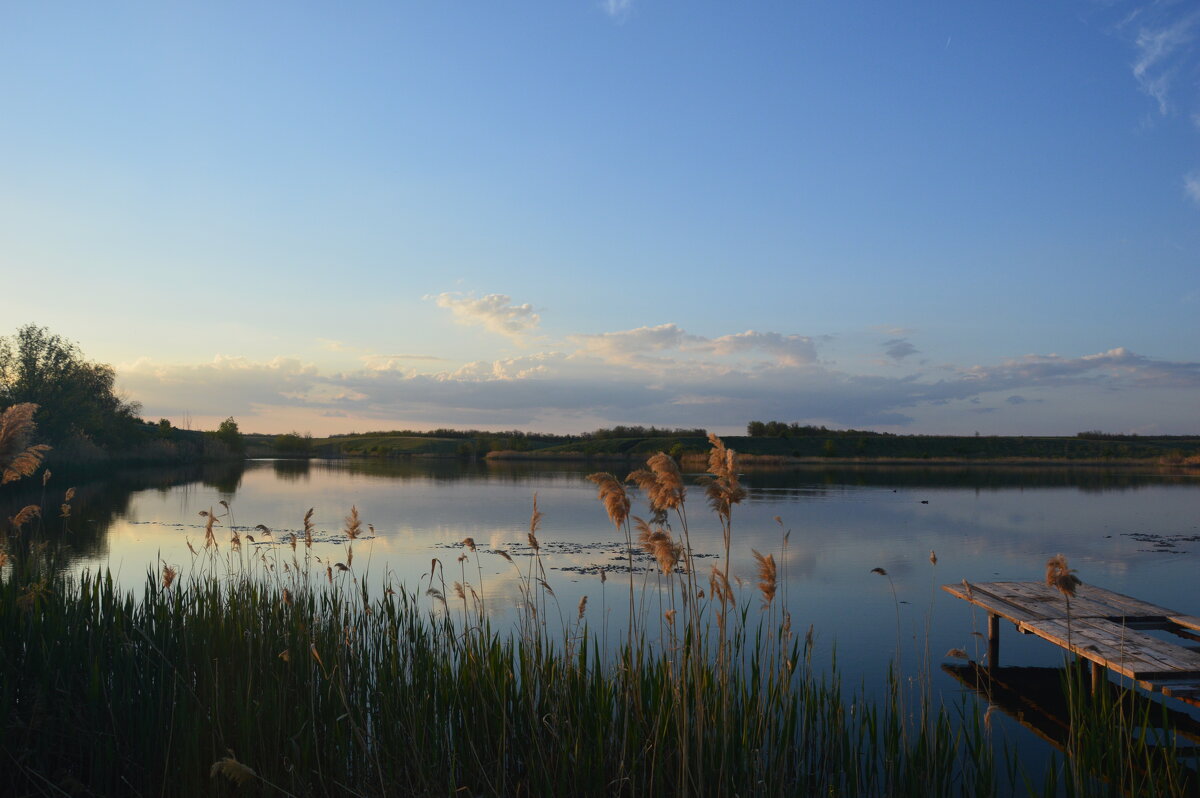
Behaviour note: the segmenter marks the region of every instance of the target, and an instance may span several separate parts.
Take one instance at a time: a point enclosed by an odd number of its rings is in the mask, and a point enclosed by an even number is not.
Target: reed
[[[0,712],[9,720],[0,731],[0,747],[11,763],[0,771],[0,792],[15,794],[66,789],[68,774],[97,794],[139,793],[218,794],[240,780],[285,794],[433,795],[632,794],[871,794],[934,778],[921,747],[939,749],[940,762],[956,760],[956,732],[946,716],[934,736],[891,756],[896,747],[883,735],[898,708],[844,695],[837,681],[819,676],[809,665],[806,643],[792,642],[773,666],[757,658],[753,645],[770,631],[754,625],[736,640],[724,674],[711,664],[679,670],[663,651],[643,641],[607,657],[592,636],[581,637],[568,656],[564,640],[531,641],[487,631],[466,636],[449,613],[431,613],[420,597],[401,588],[373,599],[354,581],[278,580],[267,574],[229,580],[210,573],[181,578],[168,588],[150,574],[140,597],[121,593],[106,572],[51,583],[33,596],[13,579],[0,579]],[[708,721],[703,728],[680,728],[680,700],[709,705]],[[935,778],[953,793],[976,768],[966,758]],[[696,757],[697,746],[723,757]]]

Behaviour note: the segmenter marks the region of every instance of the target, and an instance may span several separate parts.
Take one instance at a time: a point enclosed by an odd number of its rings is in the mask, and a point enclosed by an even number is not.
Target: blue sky
[[[326,432],[439,425],[579,431],[615,422],[699,426],[730,433],[763,418],[910,432],[1068,434],[1084,429],[1200,434],[1200,8],[1191,2],[927,3],[759,2],[433,2],[5,4],[0,12],[0,311],[8,328],[34,321],[78,342],[89,357],[116,365],[121,386],[150,416],[205,427],[233,414],[245,430]]]

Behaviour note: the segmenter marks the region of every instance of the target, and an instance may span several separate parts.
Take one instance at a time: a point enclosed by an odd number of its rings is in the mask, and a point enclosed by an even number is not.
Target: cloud
[[[500,294],[490,294],[478,299],[471,296],[445,292],[433,297],[439,307],[449,309],[458,323],[470,326],[481,326],[490,331],[508,337],[520,344],[523,335],[537,329],[541,319],[530,304],[512,305],[510,296]]]
[[[698,337],[688,335],[673,322],[652,327],[642,327],[630,330],[595,334],[582,334],[571,336],[570,340],[584,352],[601,358],[609,362],[633,364],[646,362],[645,357],[646,353],[676,350],[693,341],[703,341]]]
[[[1163,387],[1200,388],[1200,363],[1161,361],[1134,353],[1122,346],[1105,352],[1073,358],[1066,358],[1055,355],[1029,355],[1005,361],[996,367],[976,366],[962,372],[963,384],[978,387],[980,392],[1007,389],[1030,385],[1047,385],[1055,387],[1088,384],[1102,384],[1115,389],[1133,387]]]
[[[121,389],[143,403],[148,416],[178,416],[182,414],[229,416],[244,414],[259,406],[281,402],[291,403],[290,397],[303,397],[324,379],[315,367],[293,358],[278,357],[266,362],[254,362],[242,357],[218,356],[208,363],[182,365],[157,363],[146,358],[117,366]]]
[[[767,356],[768,361],[776,365],[796,367],[816,362],[817,356],[814,341],[808,337],[750,330],[740,333],[711,338],[687,333],[672,322],[661,325],[614,332],[571,336],[569,340],[579,347],[579,352],[601,358],[606,362],[648,368],[682,366],[718,369],[727,367],[728,361],[744,355],[758,353]]]
[[[896,361],[900,361],[909,356],[918,352],[919,350],[904,338],[894,338],[882,343],[886,355]]]
[[[1136,55],[1132,68],[1133,74],[1142,90],[1156,101],[1160,114],[1165,115],[1170,111],[1170,90],[1172,82],[1185,65],[1191,53],[1191,45],[1195,38],[1195,31],[1200,18],[1200,12],[1193,12],[1182,17],[1166,19],[1162,13],[1139,28],[1134,42]],[[1138,15],[1131,15],[1126,21],[1132,21]],[[1160,8],[1169,10],[1169,5]]]
[[[780,366],[798,366],[814,363],[817,358],[815,346],[811,338],[798,335],[783,335],[771,332],[766,333],[750,330],[742,333],[728,335],[709,340],[698,339],[693,348],[698,351],[705,351],[720,355],[727,355],[758,351],[772,356]]]
[[[619,21],[624,21],[628,16],[632,9],[632,0],[601,0],[600,7],[609,17]]]
[[[1185,176],[1184,181],[1184,187],[1186,195],[1196,202],[1200,204],[1200,172],[1192,172]]]
[[[423,363],[446,362],[446,358],[431,355],[409,354],[369,354],[360,357],[366,368],[375,371],[403,371],[412,369],[411,363],[416,362]]]
[[[855,374],[818,359],[813,340],[805,336],[749,331],[710,338],[689,333],[673,323],[571,338],[576,348],[439,368],[428,361],[419,368],[374,368],[368,363],[346,372],[328,373],[292,358],[260,362],[224,357],[198,365],[170,365],[143,360],[117,367],[121,388],[143,403],[148,417],[190,415],[196,419],[237,417],[247,431],[276,432],[271,423],[292,427],[314,418],[341,419],[339,429],[455,426],[576,431],[620,422],[735,429],[752,419],[776,419],[841,426],[904,429],[919,419],[947,419],[955,412],[996,408],[995,418],[1023,407],[1023,424],[1048,416],[1070,417],[1104,397],[1128,394],[1130,404],[1142,397],[1193,396],[1200,385],[1200,363],[1159,360],[1121,348],[1075,357],[1036,353],[989,364],[938,369],[936,379],[922,370],[898,376]],[[1193,425],[1190,415],[1159,418],[1166,427]]]

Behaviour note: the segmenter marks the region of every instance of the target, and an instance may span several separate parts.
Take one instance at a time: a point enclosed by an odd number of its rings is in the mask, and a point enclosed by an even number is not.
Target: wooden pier
[[[1095,586],[1081,585],[1069,602],[1058,590],[1038,582],[1004,582],[970,583],[943,585],[943,590],[985,610],[988,615],[988,668],[999,667],[1000,619],[1011,621],[1021,633],[1035,634],[1091,662],[1093,688],[1098,688],[1105,681],[1104,668],[1129,678],[1141,687],[1200,707],[1200,651],[1146,633],[1155,630],[1168,632],[1181,640],[1200,641],[1200,619]]]

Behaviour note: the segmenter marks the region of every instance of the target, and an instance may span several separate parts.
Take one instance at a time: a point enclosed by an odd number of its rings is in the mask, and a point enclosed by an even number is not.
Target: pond
[[[983,659],[985,619],[938,588],[946,582],[1042,579],[1047,558],[1062,552],[1084,581],[1189,613],[1200,614],[1195,582],[1200,550],[1200,475],[1138,468],[860,467],[813,467],[746,471],[741,478],[749,496],[733,512],[731,573],[740,579],[739,605],[759,607],[753,551],[775,555],[783,582],[780,592],[798,630],[814,629],[816,663],[836,662],[846,685],[879,692],[893,660],[907,676],[927,675],[951,704],[964,689],[939,667],[955,647]],[[529,552],[527,537],[534,496],[543,515],[538,533],[548,580],[566,620],[573,620],[581,597],[587,596],[589,625],[608,634],[624,628],[626,585],[624,536],[614,530],[586,475],[604,466],[556,463],[348,460],[322,461],[264,460],[177,470],[132,470],[77,484],[69,518],[46,518],[45,531],[69,546],[72,570],[108,568],[123,586],[137,590],[166,563],[187,574],[206,535],[201,511],[217,513],[216,539],[227,550],[231,525],[241,531],[246,552],[290,560],[289,534],[302,533],[305,512],[312,507],[318,572],[349,559],[343,521],[353,505],[364,523],[346,578],[359,578],[373,591],[393,583],[421,593],[429,584],[432,560],[441,560],[447,583],[469,582],[483,594],[495,621],[511,617],[521,597],[514,567],[492,551],[505,550],[520,564]],[[720,524],[706,506],[702,488],[691,487],[686,505],[690,534],[706,586],[710,565],[723,562]],[[1006,627],[1002,633],[1004,665],[1061,666],[1060,649]],[[57,508],[68,483],[56,474],[44,491],[33,484],[3,496],[5,517],[29,501]],[[1017,748],[1041,745],[1013,723],[1003,731]],[[478,564],[457,562],[468,536],[479,546]],[[654,588],[657,579],[643,556],[635,582]],[[633,515],[649,516],[644,498],[635,490]]]

